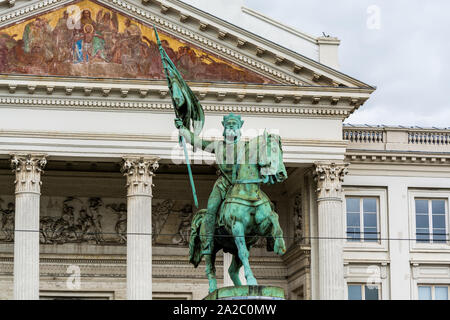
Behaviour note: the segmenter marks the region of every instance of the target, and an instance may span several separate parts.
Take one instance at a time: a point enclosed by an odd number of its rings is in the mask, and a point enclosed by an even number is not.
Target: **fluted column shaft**
[[[158,163],[156,158],[126,158],[121,169],[127,178],[127,298],[130,300],[152,300],[152,185],[153,172],[158,168]]]
[[[15,220],[14,243],[14,271],[13,298],[16,300],[39,300],[39,216],[40,202],[41,174],[46,162],[45,157],[33,155],[14,155],[11,160],[12,168],[16,175],[15,186]]]
[[[347,171],[347,164],[336,165],[332,163],[330,164],[316,164],[315,173],[315,178],[317,183],[318,201],[318,225],[319,247],[319,298],[322,300],[342,300],[345,296],[344,268],[343,257],[343,250],[344,236],[343,221],[344,217],[342,209],[342,185],[343,179]]]

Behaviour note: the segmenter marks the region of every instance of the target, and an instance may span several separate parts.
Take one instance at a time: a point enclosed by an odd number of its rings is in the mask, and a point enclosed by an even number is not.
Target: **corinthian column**
[[[39,216],[40,202],[41,174],[46,164],[46,159],[44,156],[30,155],[13,155],[11,159],[11,166],[16,175],[15,186],[15,221],[14,244],[14,275],[13,298],[17,300],[39,300]]]
[[[130,300],[152,300],[152,191],[152,179],[155,171],[158,167],[158,158],[124,158],[122,171],[127,178],[127,298]]]
[[[319,248],[319,298],[322,300],[341,300],[345,297],[343,254],[344,222],[344,217],[342,209],[342,184],[344,177],[347,173],[347,168],[348,164],[337,164],[333,163],[329,164],[316,163],[314,175],[317,183],[318,200],[318,226]]]

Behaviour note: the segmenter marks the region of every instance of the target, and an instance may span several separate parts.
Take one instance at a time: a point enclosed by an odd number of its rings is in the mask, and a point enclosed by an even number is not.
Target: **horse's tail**
[[[196,269],[200,263],[202,258],[201,251],[201,240],[200,231],[204,216],[207,211],[206,209],[202,209],[197,212],[194,216],[191,223],[191,231],[189,245],[189,262],[193,264]]]

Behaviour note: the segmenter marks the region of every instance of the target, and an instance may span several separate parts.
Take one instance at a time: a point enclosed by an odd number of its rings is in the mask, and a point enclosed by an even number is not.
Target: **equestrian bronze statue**
[[[206,272],[209,282],[209,291],[212,292],[217,289],[215,266],[216,254],[221,250],[232,254],[233,258],[228,272],[235,286],[240,286],[239,271],[243,265],[247,285],[258,285],[249,263],[249,250],[262,237],[267,239],[267,250],[283,255],[286,250],[283,234],[274,206],[267,195],[261,190],[261,185],[280,183],[287,179],[287,173],[283,161],[283,152],[280,136],[266,132],[250,140],[241,140],[241,129],[244,123],[240,115],[230,114],[223,117],[223,140],[206,140],[199,137],[204,124],[204,113],[200,103],[183,79],[161,45],[156,29],[156,36],[176,115],[175,125],[179,132],[180,140],[187,158],[186,142],[197,148],[214,154],[220,174],[208,198],[207,208],[197,211],[192,220],[189,247],[189,260],[196,268],[204,256],[206,264]],[[196,193],[188,158],[186,160],[194,198],[194,202],[197,206]]]

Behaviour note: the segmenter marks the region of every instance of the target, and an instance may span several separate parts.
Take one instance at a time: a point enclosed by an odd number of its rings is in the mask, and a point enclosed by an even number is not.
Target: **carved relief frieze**
[[[0,240],[7,242],[13,241],[14,237],[14,227],[15,209],[14,198],[11,196],[7,197],[0,197]]]
[[[301,194],[299,194],[295,196],[294,200],[293,215],[292,220],[293,218],[294,228],[294,244],[298,244],[302,243],[303,239],[303,222],[302,203],[302,199]]]
[[[93,197],[57,197],[41,196],[40,239],[41,244],[54,244],[77,243],[104,245],[125,245],[127,238],[127,208],[126,199],[120,199]],[[188,246],[190,233],[190,225],[193,214],[191,201],[178,201],[167,199],[152,199],[152,224],[153,244],[158,245],[165,245]],[[15,211],[14,196],[0,196],[0,242],[14,242],[14,217]]]

